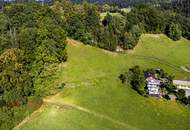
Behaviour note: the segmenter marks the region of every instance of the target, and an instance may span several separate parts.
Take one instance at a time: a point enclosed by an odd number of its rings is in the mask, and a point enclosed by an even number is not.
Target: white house
[[[161,81],[156,79],[155,78],[151,76],[151,77],[146,78],[148,90],[149,95],[159,96],[160,94],[160,89]]]
[[[190,96],[190,81],[174,80],[173,79],[173,84],[178,88],[176,89],[181,89],[185,90],[185,93],[186,97]]]

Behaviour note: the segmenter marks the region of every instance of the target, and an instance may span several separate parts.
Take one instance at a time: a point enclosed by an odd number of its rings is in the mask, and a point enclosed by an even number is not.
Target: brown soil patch
[[[66,43],[73,46],[77,46],[83,44],[79,41],[78,41],[71,39],[67,38],[66,42],[68,42]]]
[[[161,34],[143,34],[143,35],[154,38],[160,38]]]

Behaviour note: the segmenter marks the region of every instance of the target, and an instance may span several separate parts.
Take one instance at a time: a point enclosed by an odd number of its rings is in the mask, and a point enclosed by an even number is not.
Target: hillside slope
[[[66,85],[62,92],[54,96],[44,99],[45,103],[36,113],[30,117],[20,126],[15,129],[28,130],[76,130],[103,130],[107,129],[112,130],[124,130],[128,129],[135,130],[141,129],[146,130],[164,130],[162,129],[171,130],[184,130],[190,128],[190,110],[187,108],[175,102],[160,100],[153,98],[144,98],[128,87],[124,86],[118,79],[119,74],[134,65],[140,65],[142,68],[159,67],[176,76],[176,78],[184,79],[189,77],[190,73],[184,71],[179,67],[185,65],[190,65],[190,61],[188,58],[190,50],[190,42],[184,39],[177,42],[172,41],[163,35],[142,35],[140,42],[136,49],[128,54],[117,54],[81,44],[69,39],[68,50],[69,59],[66,64],[60,65],[59,73],[57,73],[58,78],[53,82],[65,82]]]

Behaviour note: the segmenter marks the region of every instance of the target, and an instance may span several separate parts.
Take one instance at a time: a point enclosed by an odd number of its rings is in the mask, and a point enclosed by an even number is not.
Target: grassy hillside
[[[190,66],[190,61],[189,59],[190,55],[189,50],[190,52],[190,45],[188,40],[184,39],[182,39],[178,41],[174,41],[168,38],[164,35],[156,35],[146,34],[145,36],[144,34],[140,40],[140,43],[135,49],[131,56],[133,57],[137,57],[137,59],[139,59],[153,61],[155,66],[156,65],[159,69],[160,67],[159,63],[160,64],[168,66],[173,70],[168,69],[164,67],[162,68],[168,70],[169,73],[175,75],[177,79],[178,78],[183,79],[188,79],[189,81],[189,73],[185,73],[184,69],[181,69],[185,66]],[[156,64],[157,62],[158,64],[158,65]]]
[[[141,37],[140,44],[132,51],[128,52],[128,54],[117,54],[81,44],[71,40],[68,49],[69,60],[66,64],[60,65],[59,71],[57,74],[57,79],[53,82],[47,81],[47,84],[51,85],[56,84],[59,82],[65,82],[66,86],[61,93],[51,97],[46,98],[43,106],[23,122],[20,126],[14,129],[29,130],[58,130],[62,129],[67,130],[103,130],[107,129],[112,130],[127,130],[125,129],[136,130],[140,129],[147,130],[164,130],[162,129],[171,130],[187,130],[190,126],[190,110],[187,108],[175,102],[168,101],[151,98],[146,98],[139,96],[136,92],[122,84],[121,83],[118,78],[119,74],[134,65],[139,65],[143,68],[149,68],[153,67],[158,68],[162,68],[171,74],[176,75],[176,78],[184,79],[190,77],[190,73],[184,71],[180,66],[190,66],[190,61],[188,58],[190,55],[190,42],[184,39],[177,42],[172,41],[163,35],[144,35]]]

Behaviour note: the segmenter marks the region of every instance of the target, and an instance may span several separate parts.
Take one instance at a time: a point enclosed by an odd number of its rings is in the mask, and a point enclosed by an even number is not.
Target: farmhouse
[[[176,89],[181,89],[185,90],[185,93],[186,97],[190,96],[190,81],[174,80],[173,79],[173,84],[178,88]]]
[[[151,76],[147,78],[146,78],[148,90],[149,95],[154,96],[159,96],[160,94],[160,84],[161,84],[160,80],[158,80],[155,78]]]

